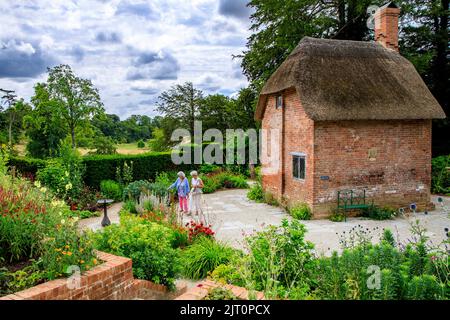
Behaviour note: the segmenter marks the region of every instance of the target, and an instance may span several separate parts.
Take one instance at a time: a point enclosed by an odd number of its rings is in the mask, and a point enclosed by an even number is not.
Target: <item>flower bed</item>
[[[126,258],[113,255],[102,252],[97,252],[97,255],[104,263],[88,271],[80,277],[79,286],[74,285],[67,279],[61,279],[55,280],[0,298],[0,300],[124,300],[138,298],[146,298],[145,292],[148,296],[150,291],[154,295],[158,295],[163,296],[169,292],[166,286],[155,284],[149,281],[139,280],[133,278],[132,263],[131,259]],[[186,286],[182,285],[178,289],[178,293],[182,293],[186,290]]]

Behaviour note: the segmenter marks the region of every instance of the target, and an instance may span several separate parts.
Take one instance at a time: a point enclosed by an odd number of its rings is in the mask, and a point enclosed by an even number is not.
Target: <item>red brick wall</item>
[[[0,300],[107,300],[126,299],[132,296],[135,290],[136,284],[133,276],[131,259],[116,256],[101,252],[97,255],[104,263],[81,275],[80,287],[75,289],[69,289],[67,286],[67,279],[61,279],[50,281],[20,292],[0,298]]]
[[[315,153],[314,196],[315,216],[325,215],[331,206],[335,206],[337,191],[344,189],[367,189],[367,195],[375,200],[377,205],[407,206],[414,201],[423,207],[429,204],[430,200],[431,166],[431,121],[427,120],[409,121],[357,121],[315,122]],[[329,176],[330,180],[321,180],[320,176]]]
[[[337,191],[345,189],[366,189],[368,198],[374,199],[376,204],[396,207],[407,206],[414,201],[422,208],[428,206],[430,202],[431,164],[431,120],[366,121],[314,122],[306,116],[295,90],[291,89],[284,92],[284,110],[275,108],[276,95],[268,98],[261,129],[279,128],[281,132],[278,142],[282,146],[279,160],[284,162],[276,172],[265,175],[263,163],[263,187],[281,200],[286,200],[287,205],[305,201],[312,207],[315,218],[328,216],[331,210],[336,207]],[[304,181],[295,180],[292,175],[292,152],[306,153],[306,177]],[[284,193],[283,190],[283,174],[284,176]]]
[[[306,116],[295,89],[290,89],[283,92],[284,109],[275,109],[276,95],[272,96],[268,99],[262,125],[262,129],[267,129],[276,128],[280,129],[279,145],[281,146],[280,151],[280,159],[283,163],[275,174],[263,175],[263,185],[266,191],[273,193],[280,200],[284,200],[289,203],[304,202],[313,205],[313,174],[314,163],[313,146],[314,122]],[[293,175],[292,162],[293,158],[292,153],[302,153],[306,154],[306,173],[305,180],[300,180],[294,179]],[[284,174],[284,194],[281,193],[283,187],[282,182],[283,176]]]

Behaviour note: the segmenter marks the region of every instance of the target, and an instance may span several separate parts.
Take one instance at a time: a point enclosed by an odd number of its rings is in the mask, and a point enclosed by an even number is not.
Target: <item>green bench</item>
[[[353,210],[368,209],[374,206],[373,201],[368,205],[366,195],[366,190],[358,193],[352,190],[342,190],[338,191],[337,204],[337,208],[344,211],[344,217],[346,222],[347,216],[347,210]]]

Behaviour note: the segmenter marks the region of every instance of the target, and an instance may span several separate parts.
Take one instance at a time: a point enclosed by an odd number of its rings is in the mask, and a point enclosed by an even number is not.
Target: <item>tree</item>
[[[50,95],[50,99],[55,101],[59,107],[58,112],[67,125],[71,138],[72,144],[72,148],[76,149],[76,142],[75,131],[77,127],[97,114],[104,112],[103,106],[98,91],[93,85],[91,81],[76,76],[68,65],[61,65],[48,69],[49,74],[47,82],[47,89]]]
[[[205,98],[201,99],[199,113],[200,113],[199,118],[202,122],[202,127],[204,131],[214,128],[223,131],[232,127],[230,111],[233,100],[228,97],[221,94],[215,94],[204,97]]]
[[[191,82],[188,82],[182,85],[178,84],[172,87],[167,91],[163,92],[159,97],[158,106],[157,110],[165,116],[178,122],[180,128],[189,129],[192,137],[194,133],[194,122],[198,119],[203,93],[199,90],[195,89]]]
[[[31,100],[34,108],[23,120],[26,133],[30,140],[27,145],[27,151],[30,156],[37,158],[45,158],[58,156],[62,142],[67,135],[67,125],[61,118],[58,113],[60,106],[57,101],[50,99],[50,95],[45,84],[39,83],[35,87],[35,93]]]
[[[14,140],[17,140],[23,128],[22,121],[25,115],[31,112],[31,107],[22,99],[18,99],[14,91],[2,89],[0,87],[0,97],[3,105],[7,106],[7,108],[4,112],[7,124],[8,129],[8,146],[11,151],[13,148]]]
[[[368,6],[372,4],[380,5],[385,1],[375,0],[287,0],[283,1],[273,0],[251,0],[248,5],[253,8],[254,12],[251,17],[252,24],[250,29],[254,33],[248,38],[247,48],[242,55],[242,67],[245,74],[255,89],[259,91],[265,82],[292,51],[303,37],[308,36],[320,38],[330,38],[356,40],[366,39],[370,33],[365,22],[368,18],[367,11]]]

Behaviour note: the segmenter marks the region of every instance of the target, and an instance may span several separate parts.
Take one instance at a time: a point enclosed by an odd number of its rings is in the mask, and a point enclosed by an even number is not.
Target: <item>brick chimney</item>
[[[375,40],[381,44],[386,48],[394,50],[398,52],[399,50],[398,38],[399,28],[398,26],[399,22],[400,9],[394,2],[390,2],[377,10],[375,14]]]

